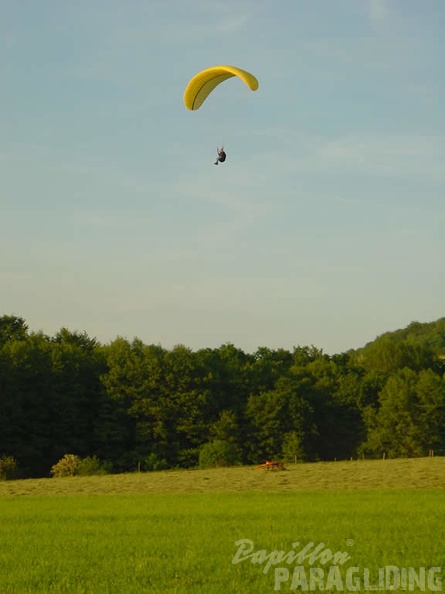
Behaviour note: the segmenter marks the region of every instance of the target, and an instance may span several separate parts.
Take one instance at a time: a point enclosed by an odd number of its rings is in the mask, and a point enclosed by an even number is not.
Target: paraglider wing
[[[219,84],[232,77],[238,77],[253,91],[257,90],[259,85],[258,81],[251,73],[233,66],[225,65],[221,65],[208,68],[196,74],[189,82],[184,93],[184,104],[190,110],[198,110],[208,96]]]

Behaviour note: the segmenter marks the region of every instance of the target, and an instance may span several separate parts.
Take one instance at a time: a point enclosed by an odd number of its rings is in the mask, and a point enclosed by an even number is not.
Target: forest
[[[298,346],[290,350],[261,347],[249,354],[230,343],[194,351],[181,344],[170,349],[120,337],[105,345],[83,333],[62,328],[53,336],[29,330],[25,319],[10,314],[0,317],[0,457],[16,460],[18,478],[49,477],[52,466],[67,454],[100,460],[110,473],[198,467],[204,453],[217,453],[220,465],[257,464],[266,458],[293,462],[343,460],[353,458],[391,458],[445,455],[445,317],[430,323],[413,322],[403,329],[383,334],[361,348],[330,356],[313,346]]]

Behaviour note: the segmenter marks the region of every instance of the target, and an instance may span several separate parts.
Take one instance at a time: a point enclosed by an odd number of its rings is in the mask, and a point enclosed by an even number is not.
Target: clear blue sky
[[[412,321],[429,322],[445,315],[445,6],[444,0],[176,0],[131,0],[21,1],[0,0],[0,313],[22,316],[32,329],[52,334],[62,327],[85,332],[105,343],[119,335],[165,346],[216,347],[228,341],[250,353],[260,346],[274,348],[313,345],[331,354],[360,347],[383,332],[403,327]],[[183,92],[189,79],[200,69],[219,64],[231,64],[253,72],[261,84],[256,94],[234,78],[219,87],[198,112],[189,112],[183,105]],[[224,142],[229,156],[224,166],[213,166],[215,148]]]

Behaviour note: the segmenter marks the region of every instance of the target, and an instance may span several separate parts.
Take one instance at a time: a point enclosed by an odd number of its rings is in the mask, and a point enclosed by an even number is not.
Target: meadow
[[[286,471],[271,472],[247,467],[209,470],[171,471],[90,477],[9,481],[0,483],[0,593],[7,593],[152,593],[217,594],[309,590],[341,591],[364,590],[378,583],[378,567],[410,568],[418,578],[399,585],[410,591],[434,591],[441,587],[437,580],[441,572],[422,582],[422,568],[445,567],[445,458],[411,460],[356,461],[290,465]],[[327,577],[332,565],[328,550],[339,554],[341,582],[328,583]],[[241,539],[249,540],[256,557],[239,556],[240,562],[232,563]],[[275,551],[300,553],[300,558],[276,560],[265,556]],[[361,582],[346,583],[346,570],[353,567],[359,568],[354,574]],[[399,586],[390,576],[388,583],[382,580],[382,590],[387,591]],[[303,572],[292,585],[295,567],[303,567]],[[364,569],[369,571],[369,586],[365,579]],[[307,587],[302,579],[303,574],[308,578]]]

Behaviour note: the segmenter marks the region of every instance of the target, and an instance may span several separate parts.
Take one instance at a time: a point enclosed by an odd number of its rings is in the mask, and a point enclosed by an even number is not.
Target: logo
[[[327,590],[356,592],[363,591],[390,591],[394,590],[411,591],[442,591],[441,567],[408,567],[388,566],[371,569],[358,567],[346,563],[352,559],[348,552],[331,550],[322,542],[317,545],[311,541],[305,544],[298,542],[292,543],[290,551],[274,550],[270,552],[264,549],[255,550],[254,543],[249,539],[241,539],[234,542],[237,549],[231,564],[238,564],[246,561],[261,567],[263,574],[268,574],[270,569],[274,570],[274,591],[294,590],[309,591]],[[349,547],[355,543],[349,539],[346,543]]]

